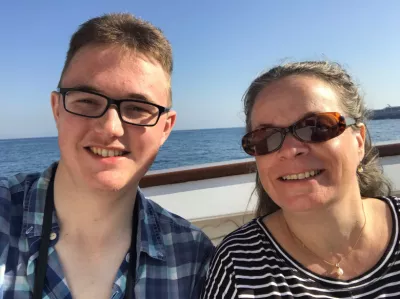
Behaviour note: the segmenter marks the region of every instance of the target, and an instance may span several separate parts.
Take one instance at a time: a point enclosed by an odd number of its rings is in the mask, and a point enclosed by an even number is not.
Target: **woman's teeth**
[[[121,156],[125,153],[123,151],[115,150],[110,150],[94,147],[90,147],[90,151],[97,155],[104,157],[110,157]]]
[[[299,180],[311,177],[313,177],[321,173],[321,170],[314,170],[312,171],[308,171],[303,173],[295,174],[288,175],[281,177],[281,179],[286,181],[287,180]]]

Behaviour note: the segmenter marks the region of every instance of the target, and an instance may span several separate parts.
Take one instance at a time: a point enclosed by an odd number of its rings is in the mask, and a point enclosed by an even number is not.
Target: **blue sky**
[[[126,1],[98,1],[70,0],[66,1],[6,1],[1,4],[0,17],[0,79],[2,83],[0,90],[0,138],[53,136],[57,134],[51,112],[49,95],[56,87],[64,61],[69,39],[78,26],[89,18],[109,12],[130,12],[151,22],[162,29],[173,46],[175,65],[173,80],[174,109],[178,112],[176,129],[191,129],[242,126],[244,122],[241,98],[250,81],[262,71],[283,61],[313,59],[328,59],[337,61],[345,65],[361,86],[366,95],[367,104],[374,109],[392,105],[400,105],[399,83],[400,79],[400,1],[393,0],[381,1],[360,0],[350,1],[289,0],[279,1],[256,0],[250,1],[227,0],[179,1]]]

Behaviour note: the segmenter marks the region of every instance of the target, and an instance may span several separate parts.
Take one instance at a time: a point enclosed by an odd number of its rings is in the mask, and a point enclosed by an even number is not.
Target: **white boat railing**
[[[141,187],[147,196],[167,209],[187,219],[205,231],[214,242],[218,243],[222,237],[239,226],[253,218],[256,202],[256,198],[252,194],[255,184],[255,164],[254,159],[239,160],[217,163],[150,172],[140,182]],[[394,195],[400,195],[400,143],[378,145],[380,160],[384,173],[393,181]]]

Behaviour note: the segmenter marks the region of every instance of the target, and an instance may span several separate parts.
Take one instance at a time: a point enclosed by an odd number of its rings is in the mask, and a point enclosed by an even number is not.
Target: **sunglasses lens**
[[[244,136],[242,141],[242,145],[244,150],[247,154],[255,156],[256,155],[262,155],[267,154],[277,149],[281,145],[282,141],[282,135],[281,131],[277,129],[267,128],[263,128],[252,132]]]
[[[344,119],[340,114],[336,113],[321,113],[304,119],[296,124],[295,132],[298,137],[302,140],[306,142],[323,142],[329,140],[338,136],[345,130],[346,126]]]
[[[323,142],[335,138],[344,132],[346,128],[345,118],[336,112],[326,112],[324,113],[318,113],[303,119],[294,124],[291,128],[294,126],[294,133],[296,137],[304,142],[310,142],[314,143]],[[268,154],[278,149],[282,145],[284,133],[283,134],[283,129],[275,128],[260,128],[245,135],[242,140],[242,147],[247,154],[255,156]]]

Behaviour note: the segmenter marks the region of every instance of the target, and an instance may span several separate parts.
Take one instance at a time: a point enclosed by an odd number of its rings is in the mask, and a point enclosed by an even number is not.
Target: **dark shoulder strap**
[[[136,269],[137,247],[136,241],[137,239],[138,223],[140,215],[139,210],[139,205],[140,197],[138,192],[135,201],[133,214],[132,221],[132,226],[131,241],[129,259],[129,263],[127,279],[125,299],[134,299],[135,297],[134,291],[133,291],[136,280]]]
[[[43,220],[42,234],[40,244],[39,254],[38,259],[36,264],[35,275],[34,291],[33,295],[33,299],[42,299],[42,295],[44,286],[47,268],[48,250],[50,242],[50,237],[52,222],[52,216],[54,208],[54,179],[56,170],[54,169],[52,176],[50,180],[46,196],[45,206]]]

